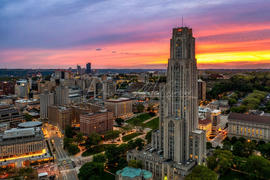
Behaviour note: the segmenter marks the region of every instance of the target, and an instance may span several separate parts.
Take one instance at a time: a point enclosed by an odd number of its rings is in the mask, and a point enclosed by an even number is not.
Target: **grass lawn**
[[[102,144],[100,145],[99,145],[92,147],[84,152],[82,154],[83,157],[92,155],[100,153],[104,151],[105,151],[106,147],[111,146],[110,144]]]
[[[143,127],[148,128],[150,128],[154,130],[159,128],[159,117],[158,117],[156,118],[155,118],[152,120],[144,124],[143,123]]]
[[[150,119],[152,117],[149,113],[146,113],[142,114],[136,117],[134,117],[126,121],[126,122],[131,124],[134,125],[140,125],[145,121],[148,119]]]
[[[122,137],[122,139],[125,143],[126,142],[142,134],[142,133],[135,132],[135,133],[130,134]]]

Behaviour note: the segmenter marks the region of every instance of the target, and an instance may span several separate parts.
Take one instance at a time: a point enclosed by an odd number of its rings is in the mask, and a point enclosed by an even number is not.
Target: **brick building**
[[[100,110],[99,112],[95,113],[89,113],[81,114],[80,117],[80,131],[84,134],[99,133],[104,133],[108,131],[113,130],[113,122],[114,118],[113,117],[113,113],[106,110]]]

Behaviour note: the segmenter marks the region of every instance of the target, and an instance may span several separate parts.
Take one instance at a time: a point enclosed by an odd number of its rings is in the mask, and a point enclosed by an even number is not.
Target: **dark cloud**
[[[101,51],[103,49],[101,48],[96,48],[96,51]]]
[[[243,42],[259,40],[270,39],[270,29],[266,29],[264,30],[260,30],[244,32],[240,32],[223,34],[206,36],[198,37],[197,40],[201,42],[212,42],[219,43],[238,42]]]

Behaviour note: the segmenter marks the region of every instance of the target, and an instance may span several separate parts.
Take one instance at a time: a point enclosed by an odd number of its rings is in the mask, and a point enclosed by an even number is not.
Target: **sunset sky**
[[[78,64],[84,67],[87,61],[92,63],[93,68],[165,68],[169,57],[169,41],[173,27],[182,25],[182,15],[184,19],[184,25],[191,27],[196,38],[196,54],[199,68],[270,68],[270,0],[0,0],[0,68],[63,68],[74,67]]]

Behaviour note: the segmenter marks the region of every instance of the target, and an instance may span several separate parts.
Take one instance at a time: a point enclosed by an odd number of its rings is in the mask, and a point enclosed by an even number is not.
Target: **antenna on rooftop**
[[[184,23],[183,17],[182,15],[182,28]]]

